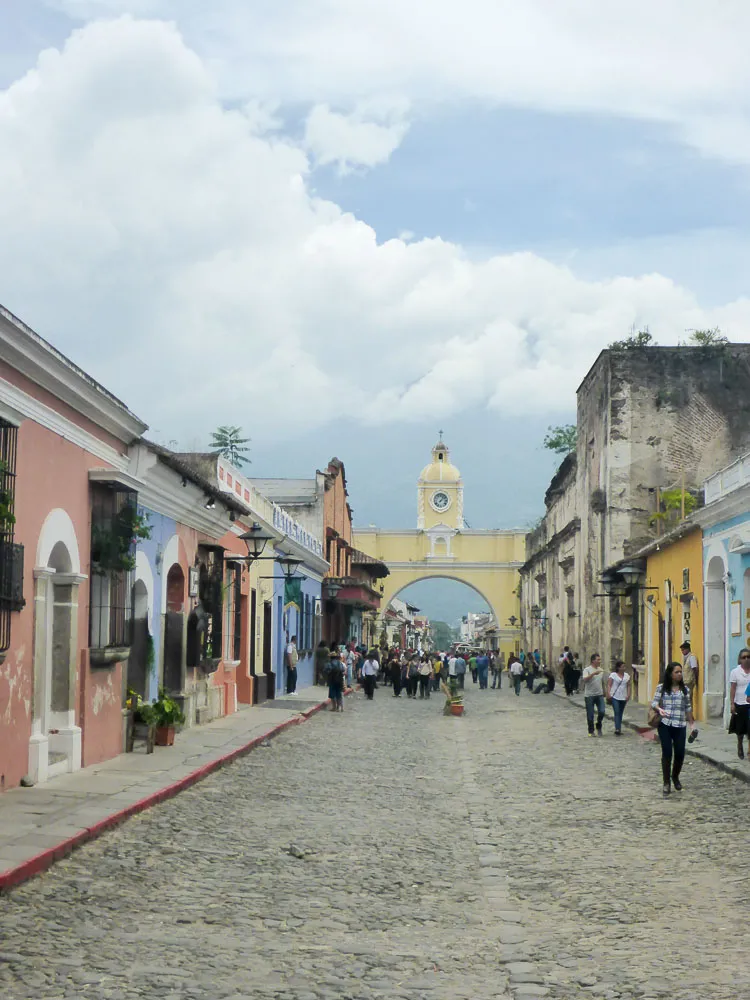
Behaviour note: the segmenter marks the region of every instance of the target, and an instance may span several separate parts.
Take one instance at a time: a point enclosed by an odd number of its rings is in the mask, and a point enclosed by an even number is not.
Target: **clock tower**
[[[438,442],[432,449],[432,461],[422,471],[418,480],[418,529],[432,533],[437,529],[447,529],[451,534],[464,528],[463,513],[463,485],[459,470],[450,463],[449,452],[443,440],[441,430]]]

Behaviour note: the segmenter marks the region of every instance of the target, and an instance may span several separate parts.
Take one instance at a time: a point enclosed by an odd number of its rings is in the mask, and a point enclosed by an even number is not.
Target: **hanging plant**
[[[91,556],[93,572],[101,575],[113,571],[131,572],[135,567],[135,547],[139,541],[151,538],[151,528],[145,515],[140,515],[134,505],[126,504],[107,522],[92,524],[92,543]]]
[[[13,511],[13,494],[4,484],[5,476],[8,471],[7,463],[0,459],[0,534],[10,533],[16,521]]]

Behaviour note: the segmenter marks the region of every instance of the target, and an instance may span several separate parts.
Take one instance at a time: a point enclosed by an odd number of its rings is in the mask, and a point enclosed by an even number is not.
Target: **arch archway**
[[[29,745],[29,773],[34,781],[43,782],[52,775],[77,770],[81,765],[81,730],[76,724],[76,707],[78,703],[79,609],[79,587],[87,578],[80,573],[80,554],[75,528],[69,514],[61,507],[49,512],[42,526],[37,546],[35,569],[32,727]]]
[[[179,562],[174,561],[170,566],[164,577],[164,642],[163,646],[164,684],[168,691],[176,694],[183,691],[185,678],[184,652],[185,648],[185,606],[186,600],[185,575]]]

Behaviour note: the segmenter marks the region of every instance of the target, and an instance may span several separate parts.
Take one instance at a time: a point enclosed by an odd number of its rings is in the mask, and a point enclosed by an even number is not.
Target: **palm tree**
[[[217,451],[223,457],[229,460],[233,465],[240,466],[250,461],[246,456],[249,450],[245,446],[251,439],[241,437],[242,431],[241,427],[224,425],[217,428],[213,433],[210,446],[213,451]]]

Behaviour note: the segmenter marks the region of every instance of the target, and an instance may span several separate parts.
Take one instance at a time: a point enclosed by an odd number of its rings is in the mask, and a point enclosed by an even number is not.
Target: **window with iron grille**
[[[137,494],[112,483],[91,485],[91,565],[90,588],[89,645],[94,650],[130,647],[132,631],[132,595],[135,564],[135,542],[133,528],[137,516]]]
[[[226,574],[224,604],[224,659],[237,662],[241,659],[241,569],[237,563],[227,563]]]
[[[206,616],[206,627],[202,635],[201,661],[208,664],[219,661],[222,657],[223,649],[222,639],[223,631],[224,581],[224,566],[223,549],[217,547],[199,546],[198,555],[199,567],[199,602]]]
[[[10,648],[11,614],[21,610],[25,603],[23,597],[23,546],[14,543],[16,463],[18,428],[0,418],[0,653],[5,652]]]

